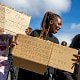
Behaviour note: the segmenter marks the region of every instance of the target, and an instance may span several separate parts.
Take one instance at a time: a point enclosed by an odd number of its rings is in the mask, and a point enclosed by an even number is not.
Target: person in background
[[[41,25],[41,30],[38,29],[31,32],[33,33],[29,34],[34,37],[36,37],[46,40],[48,40],[55,43],[59,44],[59,43],[58,39],[53,35],[55,34],[61,29],[62,21],[60,16],[52,12],[46,12],[43,18]],[[36,73],[26,70],[20,68],[18,76],[18,80],[68,80],[72,80],[72,78],[70,79],[70,76],[66,75],[62,75],[64,74],[62,71],[55,69],[51,67],[48,67],[47,71],[44,72],[44,75],[43,75]],[[58,76],[57,72],[60,71]],[[66,73],[68,73],[67,71]]]
[[[26,35],[30,35],[32,33],[32,29],[33,28],[29,27],[25,30]]]
[[[78,34],[75,36],[74,37],[72,40],[72,41],[70,45],[70,47],[75,49],[80,50],[80,34]],[[75,54],[77,55],[73,55],[76,59],[73,60],[79,63],[80,63],[80,54]]]
[[[77,80],[78,71],[79,67],[78,63],[80,63],[80,34],[76,34],[78,35],[74,36],[74,38],[73,38],[71,43],[69,47],[73,48],[78,50],[78,54],[76,55],[72,55],[77,59],[73,59],[74,62],[75,60],[75,63],[74,74],[72,75],[74,79],[75,80]]]
[[[66,46],[67,46],[67,42],[66,41],[62,41],[61,44],[61,45]]]
[[[0,31],[0,80],[7,80],[8,78],[9,70],[10,70],[9,57],[9,48],[14,45],[15,45],[14,41],[13,40],[13,36],[9,35],[11,34],[6,34],[6,32],[4,32],[1,28]]]

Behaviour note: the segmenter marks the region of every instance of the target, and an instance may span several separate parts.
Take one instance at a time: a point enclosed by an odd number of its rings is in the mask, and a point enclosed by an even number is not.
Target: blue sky
[[[68,42],[68,46],[70,43],[72,38],[76,35],[80,33],[80,5],[79,7],[80,3],[80,0],[0,0],[0,2],[6,4],[6,5],[15,9],[20,12],[23,12],[31,16],[32,16],[30,23],[30,27],[32,27],[34,29],[40,29],[41,19],[42,21],[43,16],[46,11],[52,11],[60,15],[62,19],[62,29],[56,34],[55,35],[59,40],[60,42],[64,40]]]

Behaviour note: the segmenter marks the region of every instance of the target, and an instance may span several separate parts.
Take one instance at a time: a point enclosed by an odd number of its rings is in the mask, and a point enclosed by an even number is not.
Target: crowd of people
[[[73,56],[76,58],[72,60],[74,61],[73,62],[75,63],[74,73],[72,74],[66,71],[60,70],[55,68],[49,67],[47,69],[44,73],[44,75],[43,75],[36,73],[26,70],[25,70],[21,68],[17,68],[14,66],[13,65],[13,58],[11,53],[11,49],[14,48],[12,47],[18,44],[15,42],[15,36],[8,34],[7,35],[4,31],[0,31],[0,80],[6,80],[8,79],[9,71],[11,74],[11,80],[77,80],[78,71],[79,67],[79,64],[77,63],[80,63],[80,55],[79,51],[77,55],[72,54],[74,55]],[[62,21],[61,17],[58,15],[52,12],[46,12],[44,15],[41,25],[41,29],[32,30],[32,28],[28,27],[25,31],[26,35],[32,36],[35,37],[41,38],[45,40],[48,40],[55,43],[59,44],[59,40],[53,35],[55,34],[61,29]],[[77,35],[73,37],[75,38],[73,38],[71,43],[69,47],[79,50],[80,48],[80,34]],[[66,46],[67,46],[67,42],[66,41],[62,41],[61,45]]]

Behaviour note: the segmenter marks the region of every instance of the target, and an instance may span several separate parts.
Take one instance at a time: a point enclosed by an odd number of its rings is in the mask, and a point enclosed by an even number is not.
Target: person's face
[[[55,34],[56,33],[57,33],[60,28],[61,30],[62,20],[58,17],[57,16],[54,20],[54,22],[50,29],[50,32]]]
[[[32,30],[28,28],[29,29],[25,29],[27,30],[25,31],[27,35],[30,35],[32,31]]]

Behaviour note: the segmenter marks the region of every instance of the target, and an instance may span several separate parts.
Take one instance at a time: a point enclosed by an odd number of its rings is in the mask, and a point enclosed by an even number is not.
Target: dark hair
[[[70,46],[72,48],[76,49],[80,49],[80,34],[77,35],[73,38],[71,43]]]
[[[26,28],[32,30],[32,28],[30,27]]]
[[[60,19],[62,18],[58,15],[52,12],[46,12],[44,15],[41,25],[42,28],[44,28],[48,29],[49,28],[49,24],[50,20],[53,20],[54,23],[54,18],[57,17],[61,18]]]
[[[66,41],[62,41],[61,44],[61,45],[66,46],[67,46],[67,42]]]
[[[53,24],[54,24],[54,21],[56,17],[59,17],[60,19],[62,18],[58,15],[52,12],[46,12],[44,15],[41,25],[42,29],[42,32],[40,37],[41,37],[45,35],[45,37],[48,33],[48,29],[49,30],[51,26],[50,23]]]

